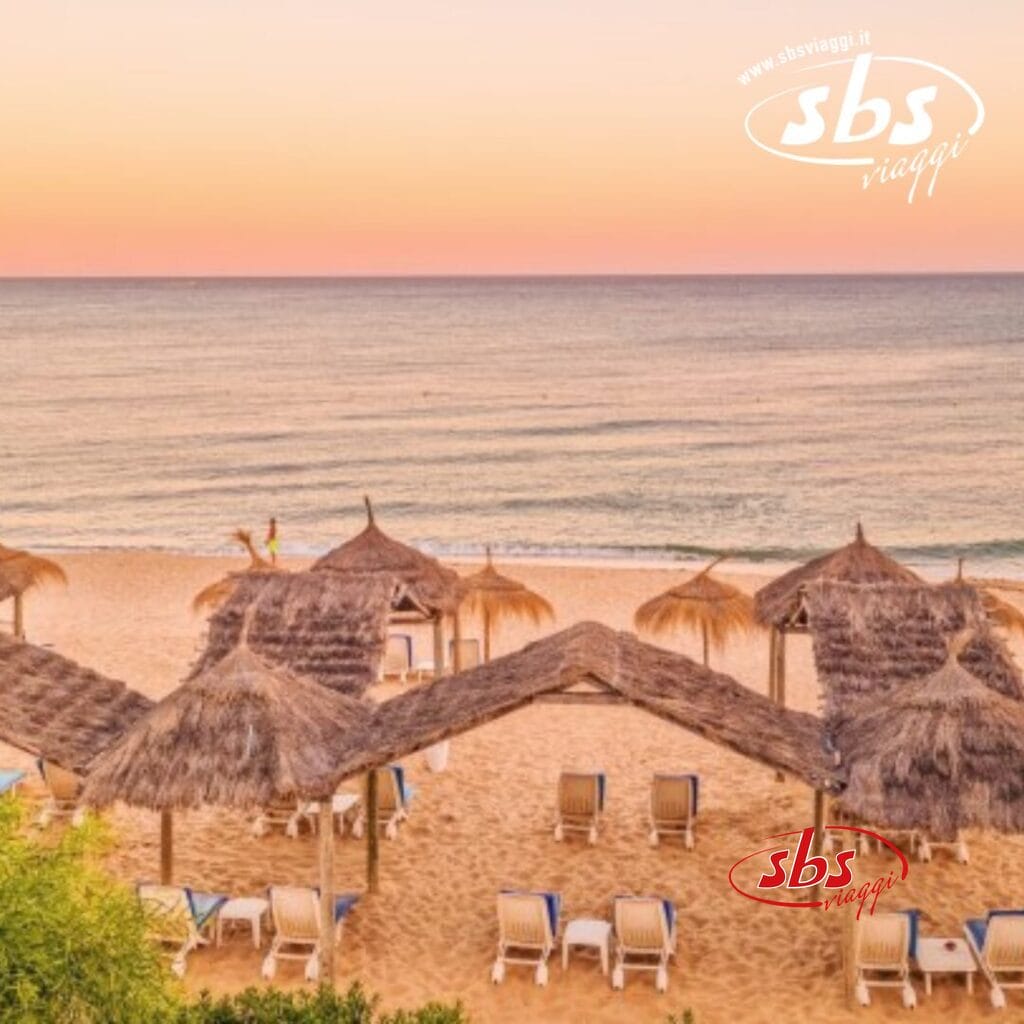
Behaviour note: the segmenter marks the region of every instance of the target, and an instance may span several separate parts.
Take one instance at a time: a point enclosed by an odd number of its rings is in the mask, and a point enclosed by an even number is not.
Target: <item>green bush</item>
[[[683,1011],[681,1015],[670,1014],[666,1021],[666,1024],[695,1024],[695,1017],[692,1010],[688,1008]]]
[[[59,841],[27,836],[22,827],[22,811],[18,801],[0,798],[0,1022],[26,1024],[134,1024],[174,1020],[179,1006],[177,992],[158,953],[145,938],[145,920],[134,893],[110,879],[95,861],[107,844],[107,835],[97,822],[89,822],[79,829],[68,829]]]
[[[368,996],[356,982],[343,995],[323,987],[314,993],[304,991],[284,992],[274,989],[248,989],[238,995],[214,998],[205,992],[199,1001],[182,1011],[179,1024],[470,1024],[460,1005],[450,1006],[431,1003],[417,1010],[377,1014],[377,997]]]
[[[91,821],[79,829],[69,829],[59,838],[26,835],[18,802],[0,798],[0,1024],[470,1024],[461,1006],[431,1003],[415,1011],[378,1012],[378,1000],[355,983],[343,995],[330,990],[284,992],[274,989],[249,989],[237,995],[215,998],[207,994],[186,1004],[161,955],[146,936],[147,922],[134,891],[110,879],[98,865],[98,857],[109,845],[109,835],[99,822]]]

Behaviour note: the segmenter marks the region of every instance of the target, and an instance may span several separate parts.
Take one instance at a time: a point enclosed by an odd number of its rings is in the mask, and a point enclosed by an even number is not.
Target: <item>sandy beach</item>
[[[382,842],[381,892],[353,912],[338,955],[338,983],[359,979],[391,1006],[460,998],[481,1024],[659,1022],[689,1006],[700,1023],[736,1022],[884,1020],[906,1019],[895,992],[876,993],[870,1010],[852,1010],[846,999],[840,967],[840,920],[833,914],[775,909],[742,899],[727,884],[728,868],[767,836],[811,824],[811,793],[799,782],[777,782],[771,771],[631,708],[531,707],[453,741],[449,768],[431,775],[418,755],[405,762],[418,791],[411,818],[395,842]],[[242,560],[137,551],[61,555],[71,585],[30,594],[25,612],[29,637],[158,699],[175,687],[201,648],[205,622],[190,611],[191,595]],[[650,976],[632,975],[624,992],[613,992],[594,962],[574,956],[566,973],[555,965],[547,988],[535,988],[529,970],[513,968],[500,988],[488,981],[496,935],[494,895],[509,886],[560,890],[567,917],[608,916],[611,897],[622,892],[658,893],[674,898],[680,913],[679,951],[666,996],[656,994]],[[242,815],[205,810],[181,818],[176,831],[176,877],[182,884],[237,895],[256,894],[272,883],[315,884],[316,848],[309,836],[252,838]],[[971,864],[964,868],[942,853],[927,866],[912,862],[909,880],[891,897],[893,906],[925,909],[924,934],[957,936],[965,918],[998,906],[1019,906],[1024,877],[1024,840],[970,833]],[[513,574],[550,599],[559,617],[550,632],[586,618],[629,629],[635,606],[681,578],[680,569],[515,563]],[[697,848],[690,854],[675,845],[648,848],[645,827],[647,788],[654,771],[697,771],[703,778]],[[557,774],[565,768],[604,769],[610,782],[604,830],[597,846],[554,842],[551,832]],[[189,958],[188,989],[230,991],[260,983],[260,955],[242,932]],[[158,867],[158,824],[154,815],[118,809],[109,815],[118,839],[109,867],[128,883],[155,877]],[[959,980],[940,979],[929,998],[920,984],[917,1020],[969,1021],[995,1017],[983,984],[969,997]],[[756,633],[711,658],[713,665],[761,693],[766,691],[767,638]],[[791,706],[813,712],[819,704],[808,639],[792,643],[787,697]],[[364,845],[348,837],[338,844],[335,873],[340,889],[363,889]],[[514,650],[540,634],[526,628],[498,632],[495,655]],[[0,745],[0,765],[27,766],[31,759]],[[301,985],[301,967],[281,967],[276,984]],[[722,574],[751,593],[765,577]],[[697,657],[698,638],[685,636],[673,647]],[[889,870],[885,857],[869,858],[877,873]],[[392,685],[373,690],[378,700],[398,692]],[[1022,1000],[1011,994],[1011,1020]]]

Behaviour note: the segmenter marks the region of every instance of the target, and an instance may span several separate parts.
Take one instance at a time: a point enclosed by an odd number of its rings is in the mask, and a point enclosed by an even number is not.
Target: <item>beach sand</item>
[[[397,842],[382,841],[381,893],[362,902],[351,915],[338,956],[337,983],[359,979],[390,1007],[461,998],[476,1022],[582,1024],[661,1021],[690,1007],[699,1024],[731,1022],[905,1020],[897,992],[877,991],[870,1010],[852,1009],[844,990],[838,914],[761,906],[734,893],[727,881],[728,868],[768,836],[812,824],[812,797],[806,787],[634,709],[534,706],[453,740],[448,771],[433,776],[418,754],[405,761],[419,794]],[[30,595],[25,611],[29,637],[158,698],[174,688],[201,647],[205,623],[189,610],[193,593],[241,561],[148,552],[102,552],[61,556],[71,585]],[[535,987],[529,969],[512,968],[499,988],[488,981],[496,942],[495,893],[504,886],[560,890],[567,916],[607,916],[613,895],[628,892],[670,895],[679,907],[679,950],[666,995],[656,995],[650,974],[630,974],[624,992],[613,992],[593,961],[573,956],[567,973],[554,963],[548,987]],[[176,819],[175,878],[197,888],[241,895],[258,893],[271,883],[316,883],[316,845],[308,836],[252,838],[245,815],[206,809]],[[928,866],[912,862],[909,879],[889,895],[887,906],[925,908],[924,934],[958,936],[963,920],[990,907],[1021,905],[1024,888],[1024,840],[970,833],[971,864],[964,868],[942,853]],[[681,570],[519,564],[511,572],[548,597],[559,614],[549,632],[586,618],[629,629],[634,607],[679,579]],[[699,771],[702,781],[697,847],[692,853],[671,842],[652,850],[646,843],[645,815],[649,778],[658,771]],[[609,774],[609,799],[599,845],[552,840],[555,781],[562,768],[600,768]],[[225,992],[260,983],[261,956],[243,931],[189,958],[187,988]],[[158,871],[158,821],[155,815],[119,808],[108,815],[118,836],[110,867],[127,882],[154,878]],[[968,997],[960,980],[939,979],[929,999],[919,981],[916,1020],[967,1021],[996,1018],[983,983]],[[766,691],[767,635],[757,634],[712,657],[712,664],[760,692]],[[808,641],[800,637],[790,644],[789,705],[814,712],[819,704]],[[337,844],[335,875],[340,889],[361,890],[364,877],[364,844],[347,837]],[[525,628],[502,631],[495,638],[495,654],[505,653],[540,635]],[[301,986],[301,964],[281,965],[276,984]],[[869,874],[886,874],[895,861],[875,854],[864,865]],[[30,758],[0,745],[0,764],[29,766]],[[722,575],[752,593],[764,578]],[[698,638],[684,636],[675,646],[696,657]],[[1011,994],[1009,1019],[1022,1011],[1024,997]],[[379,700],[398,691],[392,686],[376,688]]]

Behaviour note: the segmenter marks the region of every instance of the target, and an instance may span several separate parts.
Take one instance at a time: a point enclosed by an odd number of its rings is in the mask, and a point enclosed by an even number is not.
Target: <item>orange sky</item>
[[[0,47],[6,101],[0,105],[0,274],[338,274],[1023,269],[1024,204],[1019,191],[1022,167],[1024,5],[1018,2],[770,3],[723,0],[710,13],[676,2],[446,3],[400,0],[387,4],[312,2],[57,3],[9,5]],[[742,87],[736,77],[745,66],[794,42],[862,28],[872,31],[874,52],[917,56],[950,68],[966,78],[986,102],[986,123],[961,159],[943,168],[934,198],[906,204],[906,190],[892,185],[863,193],[855,170],[800,165],[761,153],[743,134],[743,116],[754,102],[794,81],[777,68],[765,82]]]

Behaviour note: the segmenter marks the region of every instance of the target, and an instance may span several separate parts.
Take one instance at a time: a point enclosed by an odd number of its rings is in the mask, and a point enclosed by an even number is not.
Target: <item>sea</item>
[[[0,281],[0,542],[42,550],[151,548],[215,553],[231,550],[230,531],[242,525],[261,536],[270,515],[277,517],[283,552],[313,556],[361,529],[367,494],[385,531],[436,554],[476,556],[489,544],[502,556],[692,563],[725,550],[743,565],[789,563],[846,543],[860,520],[869,539],[933,578],[949,576],[962,556],[970,574],[1024,575],[1024,275],[294,279],[11,279]]]

